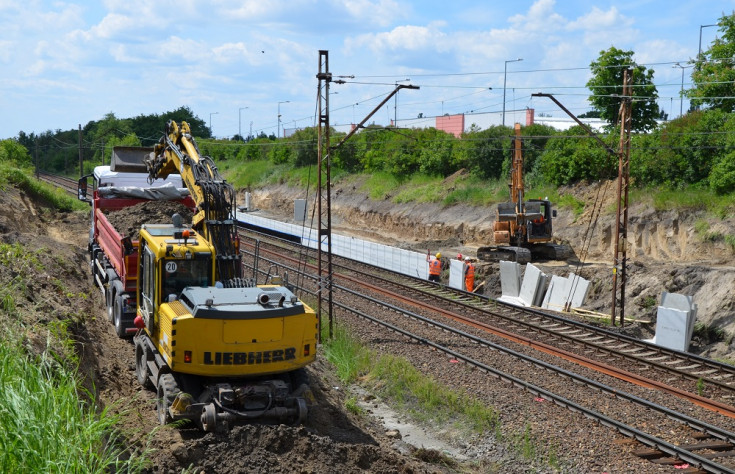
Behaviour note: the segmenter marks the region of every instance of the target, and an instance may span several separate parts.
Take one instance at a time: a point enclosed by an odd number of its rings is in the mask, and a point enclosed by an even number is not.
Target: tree
[[[718,24],[722,37],[714,40],[709,49],[703,52],[695,62],[695,67],[691,76],[694,87],[684,92],[691,100],[693,106],[706,105],[713,108],[717,108],[729,113],[735,111],[735,70],[734,66],[735,50],[735,14],[721,17]]]
[[[624,69],[632,69],[633,73],[632,81],[634,101],[631,113],[632,123],[632,129],[636,131],[649,131],[657,126],[656,120],[661,114],[657,103],[658,95],[657,90],[653,82],[653,75],[654,71],[638,65],[632,60],[633,52],[620,50],[613,46],[606,51],[601,51],[598,59],[590,64],[593,76],[586,84],[593,94],[589,99],[595,110],[599,111],[600,117],[609,122],[612,129],[617,125],[623,89]]]

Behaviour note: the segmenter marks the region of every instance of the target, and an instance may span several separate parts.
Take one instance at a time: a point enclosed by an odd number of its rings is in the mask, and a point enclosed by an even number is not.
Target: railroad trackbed
[[[486,298],[391,272],[348,259],[333,257],[332,292],[333,320],[346,324],[377,350],[405,357],[428,375],[448,385],[463,388],[477,398],[499,408],[509,423],[520,420],[535,426],[543,439],[550,430],[566,443],[593,444],[598,435],[600,444],[630,459],[631,469],[640,462],[677,467],[676,472],[735,472],[735,408],[730,403],[735,397],[733,367],[689,354],[664,349],[609,330],[551,312],[511,306]],[[243,239],[246,265],[253,269],[253,257],[258,254],[258,274],[279,270],[288,273],[301,290],[315,295],[317,288],[316,251],[258,234],[257,249],[249,231]]]

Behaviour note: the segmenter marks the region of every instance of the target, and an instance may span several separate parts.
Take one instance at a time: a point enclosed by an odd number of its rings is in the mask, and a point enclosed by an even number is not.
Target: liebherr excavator
[[[553,230],[552,221],[557,215],[548,199],[533,199],[525,200],[524,188],[522,145],[520,124],[516,123],[511,170],[511,178],[509,183],[510,201],[497,204],[496,219],[493,226],[495,246],[480,247],[477,252],[478,259],[489,261],[507,260],[526,263],[534,259],[545,259],[560,260],[568,258],[571,253],[569,247],[551,243]]]
[[[134,337],[136,377],[141,384],[157,390],[157,412],[161,424],[182,419],[190,420],[206,431],[224,430],[237,421],[259,420],[293,423],[303,422],[308,411],[302,394],[307,388],[303,367],[315,360],[318,326],[316,313],[299,300],[283,282],[257,286],[254,281],[242,277],[239,245],[234,218],[234,189],[220,175],[211,158],[200,155],[188,124],[169,121],[163,136],[145,160],[149,181],[179,173],[196,205],[191,227],[175,217],[171,224],[144,224],[140,231],[136,326],[138,330]]]

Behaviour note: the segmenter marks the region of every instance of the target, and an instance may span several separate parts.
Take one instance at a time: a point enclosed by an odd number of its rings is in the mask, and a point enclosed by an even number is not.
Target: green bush
[[[709,175],[709,185],[714,192],[720,195],[726,194],[735,191],[735,152],[731,152],[720,159],[715,165]]]

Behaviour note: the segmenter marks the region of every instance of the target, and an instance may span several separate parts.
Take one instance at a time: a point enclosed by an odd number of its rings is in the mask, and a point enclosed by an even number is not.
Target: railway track
[[[581,323],[567,325],[559,316],[504,305],[473,295],[448,290],[403,276],[390,275],[378,277],[380,269],[356,270],[362,263],[335,261],[334,290],[339,296],[336,305],[340,310],[409,340],[418,346],[446,354],[448,358],[476,368],[483,373],[528,391],[538,398],[551,401],[592,419],[648,446],[638,450],[639,455],[663,464],[669,463],[696,466],[688,472],[733,472],[733,467],[713,460],[727,460],[732,455],[735,436],[731,430],[735,408],[716,400],[589,359],[552,345],[560,341],[562,346],[579,347],[581,352],[605,353],[605,357],[629,361],[626,366],[643,365],[650,371],[652,366],[664,371],[670,379],[691,380],[709,376],[719,391],[725,391],[732,396],[727,367],[709,367],[706,374],[686,372],[703,369],[673,362],[663,363],[663,359],[649,360],[655,355],[633,349],[632,338],[628,338]],[[270,265],[282,265],[289,261],[294,265],[287,270],[300,275],[299,264],[301,257],[295,257],[288,244],[278,243],[279,250],[260,243],[259,256]],[[658,396],[640,396],[601,382],[599,376],[578,375],[589,369],[627,384],[637,384],[637,392],[653,390],[667,400],[665,404],[655,402]],[[585,369],[572,371],[508,347],[508,341],[558,359],[569,361]],[[574,389],[552,382],[546,388],[530,381],[547,379],[536,373],[530,375],[514,366],[525,368],[529,365],[567,381],[572,380]],[[599,408],[583,401],[599,399],[594,393],[604,392],[617,401],[634,404],[637,408]],[[681,401],[671,401],[671,394],[714,413],[691,416],[666,407],[681,405]],[[640,428],[655,423],[657,432],[676,432],[672,421],[693,431],[684,435],[660,437]],[[682,354],[662,349],[656,357],[666,356],[669,361],[681,360]],[[657,412],[641,423],[636,414],[642,410]],[[500,353],[517,360],[512,363],[498,361],[494,356]],[[306,265],[304,279],[314,281],[313,267]],[[549,344],[527,338],[528,334],[535,334]],[[368,302],[353,306],[345,304],[343,300]],[[579,393],[580,386],[593,391],[585,395]],[[503,343],[492,340],[486,335],[499,336]],[[394,280],[413,280],[410,286]],[[509,367],[508,372],[499,370],[498,366]],[[711,423],[702,419],[715,419],[718,424]],[[401,323],[413,320],[408,328]],[[366,304],[370,311],[359,309]],[[415,313],[406,307],[417,308]]]
[[[68,177],[44,172],[38,172],[38,179],[47,182],[63,189],[73,195],[77,196],[77,181],[73,178]]]
[[[354,275],[358,282],[374,282],[380,291],[390,289],[394,292],[412,298],[414,303],[433,308],[440,307],[449,311],[469,316],[497,331],[499,336],[513,334],[523,336],[523,344],[548,344],[601,364],[614,364],[618,367],[623,360],[631,373],[627,375],[657,381],[667,380],[678,384],[674,391],[683,388],[693,395],[706,396],[727,406],[735,400],[735,367],[691,354],[667,349],[610,330],[567,318],[553,312],[530,308],[523,308],[496,301],[488,297],[470,293],[381,269],[357,261],[338,257],[333,266],[341,272],[335,279]],[[276,245],[286,249],[294,245],[292,242],[274,241]]]

